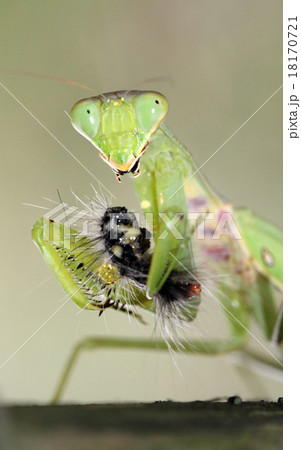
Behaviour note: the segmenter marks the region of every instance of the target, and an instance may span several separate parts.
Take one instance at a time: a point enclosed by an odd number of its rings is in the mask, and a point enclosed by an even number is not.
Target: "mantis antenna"
[[[86,85],[73,80],[68,79],[60,77],[47,75],[43,74],[34,73],[34,72],[25,71],[10,69],[1,69],[1,72],[10,74],[17,75],[25,76],[34,78],[51,80],[61,82],[67,84],[76,86],[90,91],[96,93],[101,96],[106,101],[106,97],[101,94],[99,94],[98,90],[97,90]]]

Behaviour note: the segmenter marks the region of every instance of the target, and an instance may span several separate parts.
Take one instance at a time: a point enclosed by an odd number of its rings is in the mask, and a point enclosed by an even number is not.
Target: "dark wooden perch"
[[[28,449],[51,450],[106,449],[171,449],[236,450],[255,450],[282,449],[282,402],[273,403],[261,402],[243,402],[235,397],[226,403],[197,401],[190,403],[160,402],[149,404],[116,404],[44,406],[13,406],[0,408],[0,448],[5,450]]]

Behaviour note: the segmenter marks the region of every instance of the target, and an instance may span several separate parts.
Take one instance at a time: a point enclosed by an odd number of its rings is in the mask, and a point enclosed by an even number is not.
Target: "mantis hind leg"
[[[196,354],[219,354],[233,351],[241,348],[245,340],[243,334],[239,338],[234,336],[228,340],[206,341],[180,341],[180,345],[176,346],[173,342],[166,342],[162,340],[157,341],[133,339],[129,339],[94,337],[86,337],[75,346],[70,355],[64,368],[51,401],[51,405],[57,403],[61,398],[64,390],[79,357],[81,353],[88,350],[103,349],[126,349],[166,351],[178,351],[187,353]]]

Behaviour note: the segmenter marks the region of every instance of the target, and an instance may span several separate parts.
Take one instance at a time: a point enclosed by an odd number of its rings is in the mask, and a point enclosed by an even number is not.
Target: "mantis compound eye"
[[[165,96],[157,92],[147,91],[149,92],[142,92],[136,95],[134,99],[134,103],[135,107],[136,117],[140,127],[145,131],[153,131],[157,129],[166,116],[168,111],[168,102]]]
[[[71,110],[70,114],[71,118],[71,122],[74,128],[81,134],[88,139],[92,139],[98,134],[100,126],[100,116],[101,100],[98,98],[89,98],[81,100],[74,105]]]

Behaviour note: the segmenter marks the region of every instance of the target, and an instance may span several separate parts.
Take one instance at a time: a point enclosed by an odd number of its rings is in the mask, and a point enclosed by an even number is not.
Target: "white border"
[[[300,415],[299,411],[301,386],[300,366],[301,362],[299,344],[300,339],[301,317],[301,247],[300,242],[301,202],[300,198],[301,190],[301,106],[298,110],[298,129],[299,139],[290,139],[288,129],[291,106],[287,104],[290,96],[293,92],[300,99],[301,93],[301,0],[284,0],[283,9],[283,77],[284,81],[283,98],[283,136],[284,164],[283,168],[284,174],[284,303],[284,329],[285,333],[284,340],[284,442],[285,448],[297,448],[300,441]],[[292,90],[292,79],[288,77],[288,43],[288,17],[294,17],[297,16],[298,31],[297,64],[298,77],[295,81],[295,89]]]

